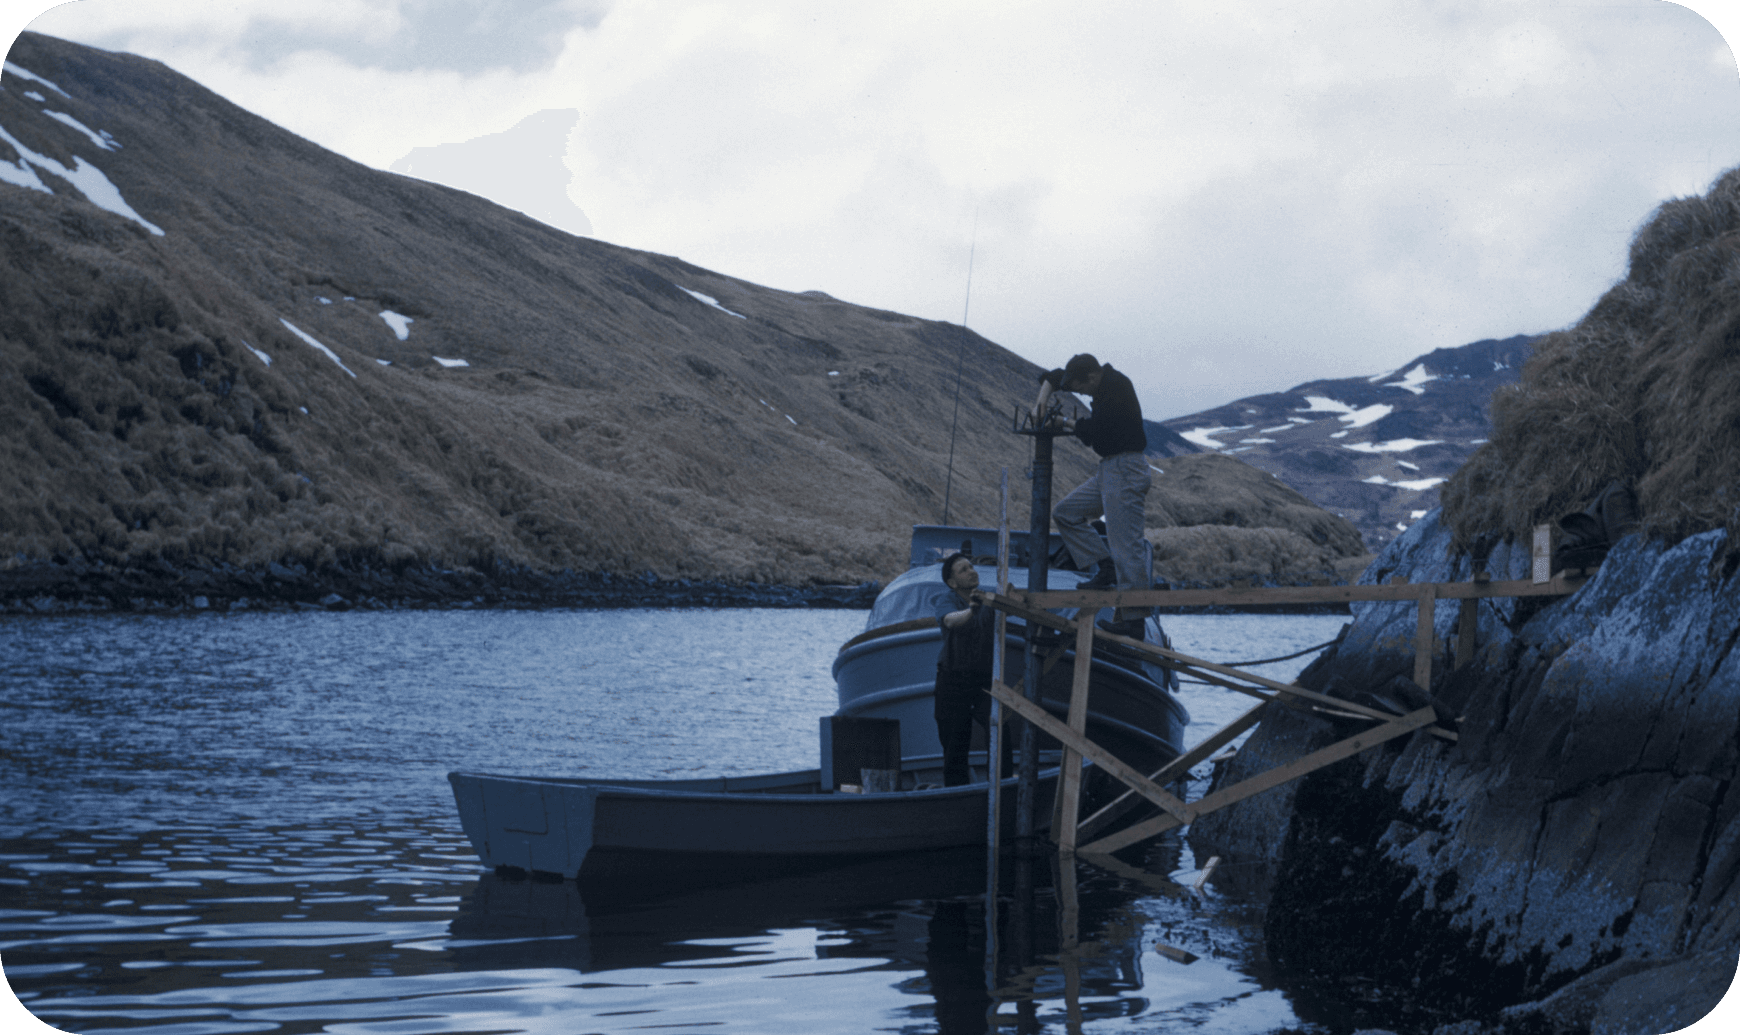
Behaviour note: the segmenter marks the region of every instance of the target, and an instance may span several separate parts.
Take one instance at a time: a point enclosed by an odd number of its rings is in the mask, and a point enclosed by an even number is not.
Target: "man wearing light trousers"
[[[1043,375],[1034,413],[1041,417],[1052,391],[1064,390],[1092,397],[1093,415],[1064,426],[1101,458],[1097,473],[1070,492],[1053,509],[1053,519],[1079,571],[1098,563],[1098,571],[1081,589],[1149,589],[1151,580],[1144,547],[1145,497],[1152,483],[1140,408],[1130,379],[1109,365],[1101,365],[1090,353],[1073,356],[1065,367]],[[1101,623],[1107,630],[1141,639],[1149,608],[1119,608],[1111,623]],[[1104,543],[1091,527],[1092,521],[1103,514],[1107,533]]]

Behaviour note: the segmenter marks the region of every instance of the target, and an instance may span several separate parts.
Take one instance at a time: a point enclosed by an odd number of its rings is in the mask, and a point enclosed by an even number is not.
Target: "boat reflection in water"
[[[589,975],[715,964],[734,950],[746,953],[734,966],[754,966],[772,938],[813,947],[815,961],[858,961],[851,973],[886,971],[898,992],[930,999],[942,1033],[988,1032],[995,1002],[1006,1017],[1052,1013],[1089,1020],[1140,1014],[1146,1008],[1141,961],[1145,916],[1134,904],[1170,882],[1133,870],[1121,876],[1080,863],[1061,870],[1055,856],[1003,861],[995,947],[987,943],[984,849],[969,847],[863,860],[825,870],[705,890],[690,890],[655,900],[623,901],[573,881],[548,881],[484,874],[451,923],[453,963],[464,970],[570,967]],[[927,1014],[921,998],[904,1013]]]

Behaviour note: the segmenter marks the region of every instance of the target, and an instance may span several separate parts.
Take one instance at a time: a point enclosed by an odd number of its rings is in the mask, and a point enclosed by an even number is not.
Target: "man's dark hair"
[[[1093,355],[1084,353],[1073,356],[1064,367],[1064,383],[1067,384],[1092,375],[1100,370],[1101,365]]]
[[[970,565],[973,559],[965,553],[957,551],[944,558],[942,564],[942,572],[945,583],[952,577],[954,566],[958,560],[966,560]]]

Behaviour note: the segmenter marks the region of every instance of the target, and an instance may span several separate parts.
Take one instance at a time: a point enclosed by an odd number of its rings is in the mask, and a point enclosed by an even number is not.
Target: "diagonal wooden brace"
[[[993,682],[988,691],[999,702],[1082,757],[1088,759],[1167,812],[1177,825],[1187,824],[1195,820],[1196,812],[1180,800],[1155,784],[1142,774],[1051,715],[1041,706],[1001,683]]]
[[[1260,721],[1267,705],[1259,704],[1220,729],[1193,748],[1175,758],[1160,769],[1149,775],[1149,780],[1162,787],[1179,777]],[[1137,805],[1135,792],[1129,790],[1082,821],[1077,831],[1078,839],[1089,838]]]
[[[1195,815],[1206,814],[1269,789],[1387,741],[1427,726],[1436,720],[1434,709],[1429,706],[1321,749],[1296,760],[1205,796],[1194,804]],[[1152,818],[1081,847],[1079,851],[1085,854],[1109,853],[1184,824],[1174,813]]]

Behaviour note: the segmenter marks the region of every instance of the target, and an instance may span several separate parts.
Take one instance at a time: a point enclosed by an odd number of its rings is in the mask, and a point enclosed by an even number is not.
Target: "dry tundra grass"
[[[1576,325],[1541,339],[1518,384],[1494,394],[1493,435],[1446,485],[1441,498],[1458,547],[1479,553],[1497,539],[1524,536],[1530,527],[1582,508],[1613,479],[1635,485],[1646,535],[1671,542],[1716,527],[1727,530],[1726,562],[1740,560],[1740,170],[1730,170],[1705,195],[1664,202],[1638,232],[1630,248],[1628,277],[1608,291]]]

